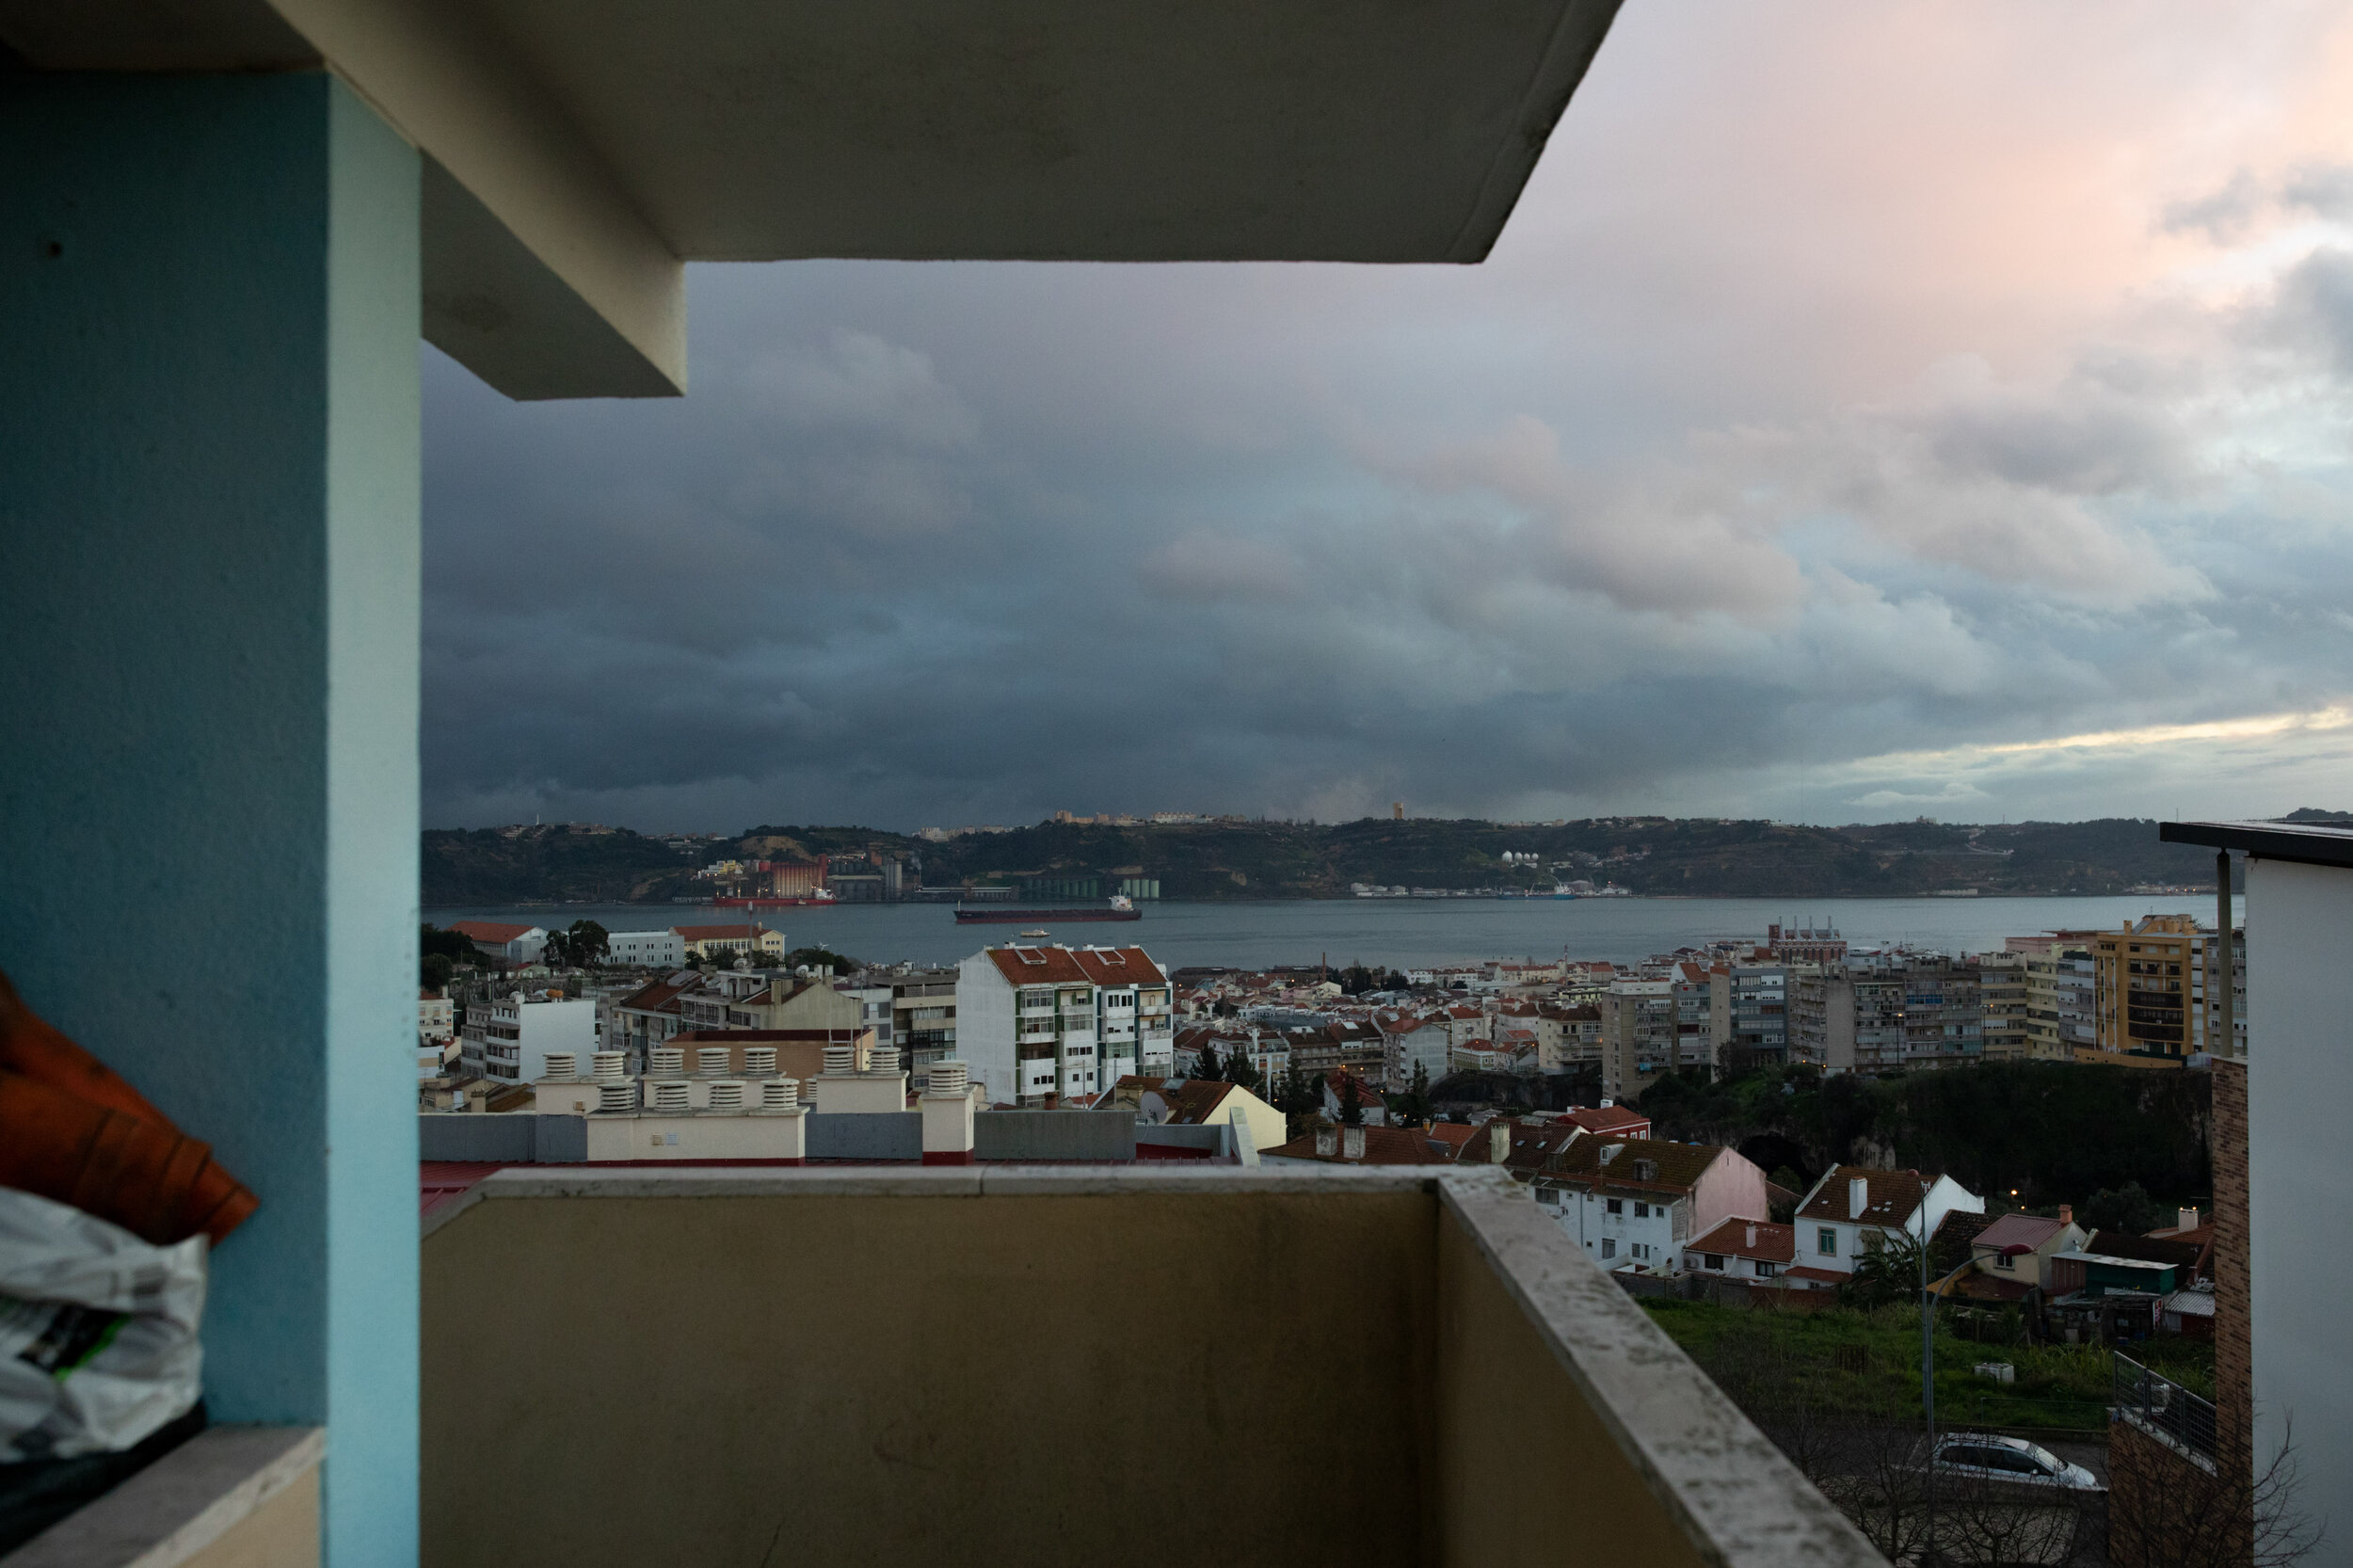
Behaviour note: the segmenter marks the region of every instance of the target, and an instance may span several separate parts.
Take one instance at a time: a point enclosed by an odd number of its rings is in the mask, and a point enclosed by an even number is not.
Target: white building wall
[[[958,1057],[967,1063],[970,1080],[984,1086],[987,1104],[1014,1104],[1024,1091],[1016,1081],[1016,992],[984,952],[961,961],[956,996]],[[1049,1061],[1047,1087],[1025,1092],[1041,1094],[1053,1092]]]
[[[674,929],[655,931],[612,932],[608,934],[608,961],[613,963],[670,968],[683,968],[685,961],[683,943]]]
[[[2345,1207],[2353,1183],[2353,967],[2345,960],[2346,934],[2353,931],[2353,871],[2248,858],[2245,900],[2251,1029],[2248,1048],[2250,1301],[2258,1470],[2269,1462],[2291,1422],[2299,1474],[2308,1480],[2301,1503],[2313,1513],[2329,1515],[2328,1535],[2308,1564],[2353,1564],[2353,1508],[2335,1482],[2353,1476],[2353,1352],[2341,1317],[2353,1287],[2353,1249],[2345,1246]]]

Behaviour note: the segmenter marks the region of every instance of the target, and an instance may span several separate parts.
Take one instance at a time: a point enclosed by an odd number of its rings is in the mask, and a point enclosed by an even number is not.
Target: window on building
[[[1817,1253],[1822,1256],[1837,1256],[1837,1238],[1835,1230],[1830,1227],[1819,1227],[1817,1231]]]
[[[1703,1256],[1703,1267],[1709,1271],[1721,1272],[1724,1266],[1723,1255],[1710,1255]]]
[[[1616,1242],[1610,1239],[1604,1239],[1601,1243],[1601,1256],[1606,1259],[1614,1257],[1616,1254]]]
[[[1768,1278],[1774,1277],[1778,1271],[1778,1264],[1759,1261],[1753,1264],[1756,1276],[1760,1278]]]
[[[1615,1198],[1606,1200],[1607,1212],[1610,1214],[1623,1214],[1623,1200]]]
[[[1993,1261],[1996,1268],[2005,1271],[2009,1271],[2013,1269],[2013,1259],[2008,1253],[1995,1255]]]
[[[1634,1206],[1634,1211],[1635,1217],[1648,1217],[1651,1210],[1650,1205],[1646,1202],[1637,1201]]]

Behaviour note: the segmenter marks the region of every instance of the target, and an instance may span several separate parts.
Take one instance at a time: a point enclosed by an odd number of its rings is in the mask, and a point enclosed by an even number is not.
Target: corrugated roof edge
[[[2239,851],[2255,857],[2340,868],[2353,868],[2353,828],[2325,824],[2228,821],[2161,822],[2158,825],[2160,841]]]

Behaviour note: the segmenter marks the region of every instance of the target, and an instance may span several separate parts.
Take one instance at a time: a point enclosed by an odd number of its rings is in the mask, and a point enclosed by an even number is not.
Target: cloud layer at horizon
[[[1726,11],[1639,5],[1625,11],[1490,261],[1478,268],[814,264],[695,270],[691,394],[677,402],[512,406],[427,353],[425,818],[436,826],[571,817],[670,830],[820,820],[892,826],[1033,820],[1048,811],[1187,808],[1339,818],[1383,809],[1516,818],[1645,810],[1847,820],[2229,814],[2353,802],[2353,20],[2329,6],[2094,14],[2010,3],[1865,12],[1810,1]]]

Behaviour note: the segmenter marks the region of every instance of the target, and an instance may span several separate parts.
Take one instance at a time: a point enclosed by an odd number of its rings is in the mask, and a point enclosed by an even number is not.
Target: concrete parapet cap
[[[7,1556],[13,1568],[169,1568],[197,1559],[254,1512],[321,1463],[326,1451],[325,1429],[312,1427],[216,1426],[203,1432]]]

